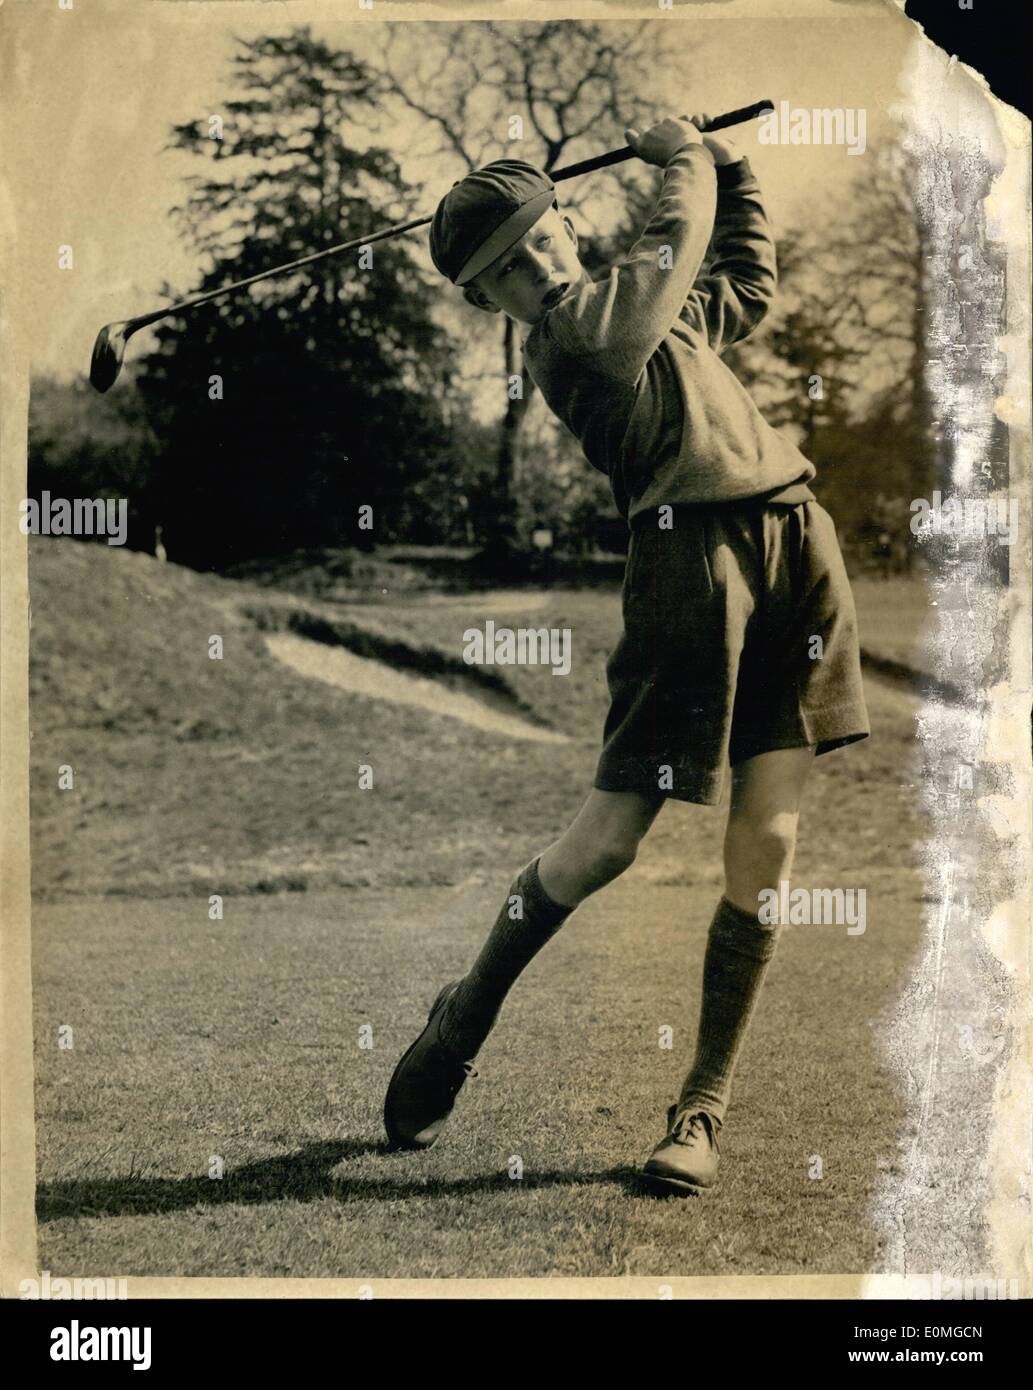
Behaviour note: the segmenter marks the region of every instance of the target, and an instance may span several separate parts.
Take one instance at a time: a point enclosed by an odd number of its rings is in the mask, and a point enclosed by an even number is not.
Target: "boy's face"
[[[468,300],[483,309],[495,312],[500,311],[523,323],[532,325],[558,304],[586,274],[577,255],[577,236],[571,220],[551,206],[520,240],[477,276],[465,287]]]

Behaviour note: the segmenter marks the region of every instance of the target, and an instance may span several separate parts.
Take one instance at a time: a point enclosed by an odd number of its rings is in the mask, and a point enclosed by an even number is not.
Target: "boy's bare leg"
[[[538,870],[543,889],[557,902],[573,907],[624,872],[634,860],[641,840],[651,826],[663,803],[663,796],[649,797],[633,792],[612,792],[593,788],[575,819],[561,837],[542,854],[538,862]]]
[[[733,789],[725,842],[725,894],[710,925],[704,962],[702,1004],[695,1060],[683,1086],[677,1108],[705,1110],[720,1123],[724,1120],[735,1065],[769,960],[777,944],[779,925],[765,926],[758,921],[759,894],[765,889],[774,888],[790,873],[794,853],[801,795],[813,760],[812,748],[773,751],[742,762],[733,769]]]
[[[557,841],[523,869],[510,888],[497,919],[476,961],[449,1001],[440,1022],[440,1038],[454,1052],[467,1059],[474,1057],[489,1033],[505,997],[517,977],[582,900],[624,872],[635,859],[639,843],[663,804],[663,797],[609,792],[593,788],[577,817]]]
[[[733,770],[732,793],[724,847],[725,897],[742,911],[756,917],[761,890],[775,888],[790,873],[795,849],[801,796],[813,762],[814,748],[795,748],[769,752],[741,762]]]

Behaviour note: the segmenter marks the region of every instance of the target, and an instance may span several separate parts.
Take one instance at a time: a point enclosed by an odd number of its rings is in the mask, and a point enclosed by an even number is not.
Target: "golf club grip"
[[[636,152],[628,145],[620,149],[570,165],[549,174],[554,184],[573,177],[618,164],[636,156]],[[707,133],[723,129],[752,120],[774,109],[771,101],[764,100],[716,117],[700,129]]]

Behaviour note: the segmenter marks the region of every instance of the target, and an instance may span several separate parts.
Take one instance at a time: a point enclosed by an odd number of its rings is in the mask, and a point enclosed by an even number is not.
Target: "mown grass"
[[[630,874],[586,903],[520,981],[439,1146],[425,1154],[386,1153],[379,1121],[384,1085],[442,981],[463,972],[518,867],[560,831],[590,782],[606,700],[601,663],[617,631],[616,593],[555,593],[523,616],[510,600],[499,622],[572,627],[576,662],[567,679],[529,668],[512,670],[520,695],[573,740],[564,748],[512,743],[435,716],[361,699],[297,678],[273,661],[240,614],[233,587],[99,548],[50,545],[33,558],[35,875],[54,902],[37,904],[33,925],[41,1266],[62,1274],[465,1276],[861,1272],[881,1261],[866,1209],[882,1170],[893,1163],[904,1109],[879,1049],[880,1026],[904,982],[919,939],[922,888],[912,850],[921,833],[910,790],[913,704],[901,691],[871,683],[872,740],[819,761],[804,804],[797,882],[868,888],[868,930],[860,937],[830,926],[789,930],[769,974],[722,1137],[722,1186],[701,1201],[663,1200],[640,1190],[634,1171],[660,1136],[664,1113],[692,1053],[706,926],[720,889],[718,812],[668,805]],[[479,621],[466,600],[391,619],[417,623],[428,640]],[[56,762],[77,767],[76,791],[57,792]],[[377,768],[375,792],[357,790],[358,760]],[[307,892],[255,894],[263,875],[269,888],[290,878]],[[208,662],[207,638],[225,636],[225,660]],[[224,920],[209,920],[208,894],[224,894]],[[57,1047],[60,1025],[74,1027],[74,1048]],[[674,1028],[674,1050],[659,1047],[660,1026]],[[372,1025],[372,1049],[359,1047],[362,1025]],[[207,1176],[217,1155],[225,1176]]]

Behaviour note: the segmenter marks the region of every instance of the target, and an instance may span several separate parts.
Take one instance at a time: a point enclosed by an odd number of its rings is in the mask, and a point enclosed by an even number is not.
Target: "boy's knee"
[[[796,841],[797,819],[795,815],[780,815],[766,818],[734,817],[729,821],[725,847],[726,864],[739,866],[745,863],[765,877],[773,876],[774,881],[792,859]]]
[[[593,848],[592,865],[595,875],[603,882],[608,882],[624,873],[634,862],[637,855],[639,842],[638,838],[630,835],[617,835],[606,838]]]

